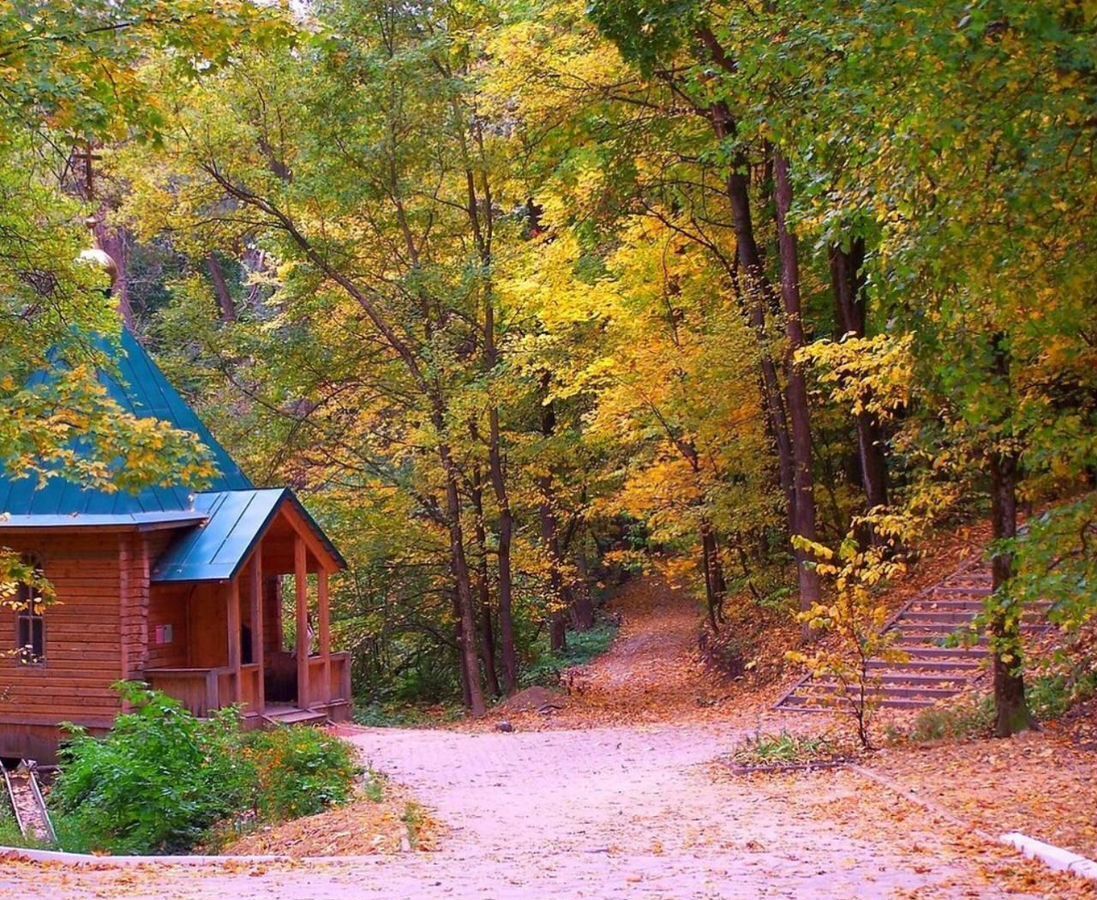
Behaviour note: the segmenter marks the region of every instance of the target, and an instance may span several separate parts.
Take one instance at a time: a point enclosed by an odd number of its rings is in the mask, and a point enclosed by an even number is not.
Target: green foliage
[[[75,727],[62,755],[61,774],[51,793],[51,801],[72,832],[92,842],[85,846],[67,846],[73,850],[109,850],[116,853],[182,852],[196,845],[212,825],[249,806],[255,774],[249,762],[236,752],[238,736],[235,710],[222,711],[206,722],[196,719],[172,699],[131,684],[121,685],[122,697],[134,710],[119,717],[113,730],[100,740]]]
[[[1069,633],[1078,633],[1094,620],[1097,610],[1097,495],[1089,493],[1049,511],[1030,522],[1027,531],[1009,545],[1009,549],[1016,553],[1018,561],[1018,575],[1011,589],[1021,605],[1045,601],[1051,604],[1049,618]]]
[[[413,850],[418,849],[421,831],[425,820],[425,812],[422,806],[414,802],[408,802],[405,806],[405,810],[401,820],[406,827],[409,841]]]
[[[190,850],[208,838],[214,826],[256,816],[267,822],[312,814],[349,799],[359,772],[349,745],[314,729],[280,729],[269,733],[241,734],[235,710],[222,710],[206,721],[198,720],[172,699],[128,682],[118,687],[132,711],[119,717],[111,733],[99,740],[76,728],[62,753],[61,773],[50,795],[60,844],[66,850],[123,853],[176,853]]]
[[[351,798],[353,787],[361,771],[350,745],[318,729],[282,727],[269,731],[262,731],[247,735],[243,741],[244,755],[254,770],[257,813],[265,821],[276,821],[312,815],[332,806],[344,804]]]
[[[1097,671],[1090,671],[1073,676],[1064,674],[1040,675],[1029,679],[1026,685],[1026,694],[1031,711],[1036,718],[1043,721],[1053,720],[1061,717],[1076,704],[1086,700],[1097,694]]]
[[[585,632],[569,632],[567,648],[561,652],[553,653],[544,642],[534,662],[523,670],[521,682],[523,686],[542,685],[551,686],[559,683],[562,672],[569,668],[586,664],[609,649],[618,631],[618,625],[610,621],[602,621]]]

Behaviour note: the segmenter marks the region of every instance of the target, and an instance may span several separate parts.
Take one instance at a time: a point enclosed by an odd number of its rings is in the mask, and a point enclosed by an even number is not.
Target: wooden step
[[[272,725],[323,725],[327,723],[327,717],[325,713],[314,710],[306,710],[297,708],[267,709],[262,716],[263,721]]]

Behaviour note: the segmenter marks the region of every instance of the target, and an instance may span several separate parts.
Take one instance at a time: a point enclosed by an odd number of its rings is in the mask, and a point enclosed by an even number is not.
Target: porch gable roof
[[[236,577],[249,556],[284,505],[289,503],[330,557],[330,561],[338,568],[346,568],[345,560],[290,489],[253,489],[200,493],[195,496],[194,507],[208,516],[203,523],[181,535],[155,563],[151,575],[152,583],[227,581]]]

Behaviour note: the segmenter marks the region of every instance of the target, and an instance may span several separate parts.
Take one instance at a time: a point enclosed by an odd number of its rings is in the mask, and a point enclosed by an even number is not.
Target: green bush
[[[280,727],[274,731],[253,733],[245,737],[245,757],[249,760],[256,777],[256,811],[263,820],[276,821],[316,814],[332,806],[345,803],[351,798],[354,784],[361,772],[350,746],[337,738],[313,728]]]
[[[1097,672],[1086,672],[1079,675],[1073,674],[1042,675],[1030,678],[1026,686],[1026,694],[1032,714],[1042,722],[1060,718],[1075,704],[1090,698],[1097,692]]]
[[[239,734],[234,712],[219,713],[207,721],[198,720],[167,696],[127,684],[118,688],[134,710],[118,718],[112,731],[104,739],[95,739],[79,728],[70,729],[74,739],[62,750],[61,773],[51,793],[70,850],[106,850],[119,853],[182,852],[197,844],[210,826],[247,805],[254,776],[249,762],[233,751]]]
[[[125,684],[117,686],[133,711],[118,718],[111,733],[99,740],[74,727],[72,740],[62,751],[61,770],[50,796],[60,845],[66,850],[140,854],[188,852],[209,839],[216,825],[237,831],[256,819],[274,821],[316,813],[350,798],[359,772],[349,745],[316,729],[302,728],[243,734],[235,710],[220,711],[207,720],[198,720],[172,699],[139,685]]]

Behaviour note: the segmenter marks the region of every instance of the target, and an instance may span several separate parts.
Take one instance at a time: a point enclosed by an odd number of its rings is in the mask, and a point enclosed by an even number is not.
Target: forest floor
[[[114,867],[106,859],[94,869],[0,861],[0,897],[251,897],[522,898],[916,897],[1093,896],[1088,883],[1049,872],[956,823],[847,770],[739,778],[719,761],[757,728],[819,728],[817,718],[764,712],[761,698],[731,713],[733,687],[696,661],[697,607],[688,596],[656,580],[639,580],[621,590],[611,609],[623,618],[615,647],[582,671],[564,705],[547,713],[500,710],[472,729],[343,729],[369,766],[386,773],[430,808],[442,831],[430,852],[402,852],[324,861],[270,864],[235,861],[203,868]],[[939,765],[937,754],[919,760],[917,749],[885,754],[882,769],[937,797],[958,818],[989,827],[975,801],[959,803],[948,791],[967,797],[964,759]],[[1000,784],[1015,783],[1006,799],[1024,801],[1024,779],[1049,760],[1037,754],[1018,779],[1002,771],[1008,756],[984,768],[983,800]],[[1094,790],[1083,760],[1079,770],[1057,790]],[[331,814],[330,827],[354,828],[344,809]],[[775,685],[757,694],[771,702]],[[1043,753],[1037,736],[1028,755]]]

